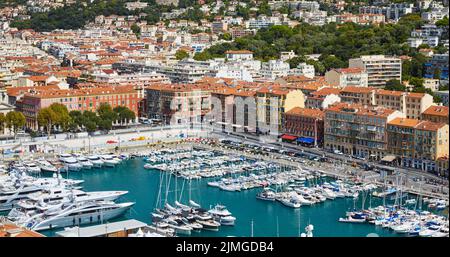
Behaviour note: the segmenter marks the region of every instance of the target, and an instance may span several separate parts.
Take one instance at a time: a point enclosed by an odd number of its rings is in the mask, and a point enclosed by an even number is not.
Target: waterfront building
[[[433,122],[450,124],[449,123],[449,107],[447,106],[435,106],[433,105],[426,109],[421,115],[421,119],[424,120],[428,120]]]
[[[284,127],[283,129],[284,133],[298,137],[297,140],[298,143],[309,145],[314,145],[321,146],[323,142],[324,120],[324,112],[318,109],[312,109],[296,107],[284,113]]]
[[[413,166],[414,168],[429,171],[437,171],[436,160],[442,157],[448,156],[449,152],[449,125],[444,123],[436,123],[429,121],[423,121],[415,127],[415,153]]]
[[[413,161],[415,154],[415,128],[421,121],[416,119],[401,118],[397,118],[392,120],[388,124],[387,128],[388,142],[388,147],[389,153],[395,155],[398,164],[407,167],[413,167]]]
[[[210,92],[215,88],[207,84],[156,84],[146,87],[146,95],[147,117],[152,118],[161,119],[164,124],[176,124],[191,123],[189,124],[203,122],[203,118],[210,110],[210,100],[211,96]]]
[[[380,87],[385,86],[386,82],[390,80],[395,79],[401,81],[401,75],[402,71],[401,67],[402,63],[400,58],[388,56],[380,55],[366,55],[358,58],[354,58],[349,60],[349,68],[360,68],[365,70],[368,76],[368,80],[367,85],[369,86]]]
[[[396,118],[405,116],[401,112],[394,110],[381,107],[370,107],[354,104],[338,103],[324,110],[325,114],[324,129],[324,147],[328,150],[338,150],[345,154],[355,155],[373,159],[381,160],[386,155],[388,139],[386,129],[388,122]]]
[[[438,160],[448,155],[448,124],[438,122],[422,121],[416,119],[396,118],[388,123],[387,131],[388,133],[388,147],[389,153],[395,155],[398,161],[397,163],[405,167],[410,167],[421,170],[434,172],[438,171]]]
[[[360,68],[342,68],[340,69],[332,69],[325,73],[325,80],[332,85],[342,88],[349,86],[362,87],[368,87],[368,74],[364,69]]]
[[[279,135],[282,130],[282,127],[284,123],[284,113],[295,107],[299,107],[304,108],[305,104],[305,97],[301,90],[295,89],[287,89],[276,85],[264,87],[258,90],[256,95],[257,109],[257,127],[260,132],[273,134],[274,135]]]
[[[256,132],[257,113],[256,94],[258,87],[248,86],[250,87],[237,85],[236,87],[225,87],[219,88],[211,92],[211,105],[215,107],[211,111],[210,120],[214,122],[214,126],[223,131],[244,132]]]
[[[37,116],[40,109],[47,107],[54,103],[59,103],[65,105],[69,112],[74,110],[81,111],[94,111],[99,107],[101,103],[107,103],[113,108],[120,106],[126,106],[138,116],[138,104],[141,99],[138,93],[133,86],[124,86],[116,87],[107,85],[92,88],[74,89],[59,89],[37,90],[26,92],[21,99],[16,101],[17,109],[25,115],[26,119],[26,126],[32,129],[36,129],[39,127],[37,123]]]

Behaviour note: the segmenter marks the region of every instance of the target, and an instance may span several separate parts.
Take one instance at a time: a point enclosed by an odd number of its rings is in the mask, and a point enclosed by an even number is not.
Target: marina
[[[13,171],[2,175],[2,199],[13,192],[12,204],[3,204],[2,214],[18,224],[49,236],[73,236],[77,233],[93,236],[114,236],[117,231],[111,230],[111,235],[94,233],[111,223],[137,220],[145,225],[127,230],[126,236],[135,237],[180,236],[303,236],[322,236],[366,236],[374,233],[380,236],[448,236],[448,218],[441,212],[448,207],[448,201],[434,198],[422,198],[402,191],[401,187],[383,185],[380,181],[365,182],[353,176],[331,177],[320,169],[302,162],[292,163],[280,161],[275,158],[258,158],[243,152],[229,152],[204,146],[194,147],[190,144],[174,148],[155,149],[124,153],[62,154],[53,158],[26,161],[42,168],[38,172],[26,168],[25,161],[10,163],[4,167]],[[70,218],[72,213],[78,213],[76,218]],[[14,190],[24,191],[15,195]],[[19,183],[28,185],[18,187]]]

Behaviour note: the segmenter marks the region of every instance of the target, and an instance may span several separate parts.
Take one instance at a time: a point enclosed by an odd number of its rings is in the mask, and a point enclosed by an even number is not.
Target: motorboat
[[[92,163],[94,168],[100,168],[104,165],[104,161],[98,156],[96,155],[90,155],[92,156],[87,156],[87,159]]]
[[[214,218],[215,219],[222,225],[233,226],[235,223],[236,218],[232,216],[232,213],[228,211],[226,207],[223,205],[217,204],[214,208],[208,211]]]
[[[41,168],[38,166],[33,162],[25,162],[24,165],[26,169],[27,172],[31,174],[41,173],[39,172],[41,172]]]
[[[81,156],[79,157],[77,157],[77,161],[81,164],[83,169],[92,169],[94,165],[92,165],[94,164],[85,157]]]
[[[88,202],[75,202],[64,204],[57,210],[51,208],[51,211],[47,210],[30,215],[27,213],[22,216],[16,217],[12,220],[17,224],[32,230],[38,231],[50,229],[59,228],[70,226],[89,224],[106,221],[120,216],[132,207],[135,203],[131,202],[121,203],[115,203],[111,201],[90,201]]]
[[[292,198],[280,198],[282,199],[278,199],[283,205],[293,208],[300,208],[301,206],[301,204],[294,199]]]
[[[197,224],[198,223],[203,226],[204,231],[205,230],[218,231],[218,230],[221,225],[221,223],[217,221],[211,219],[209,220],[197,220]]]
[[[275,201],[276,199],[276,194],[272,190],[265,188],[264,188],[262,192],[258,193],[256,196],[257,199],[268,201]]]
[[[68,157],[66,158],[61,158],[60,160],[64,166],[68,171],[79,171],[81,170],[83,166],[79,163],[78,162],[74,157]]]
[[[37,164],[40,168],[42,172],[48,172],[57,173],[58,171],[58,169],[53,165],[49,162],[45,160],[41,160],[37,161]]]
[[[101,155],[100,157],[104,163],[105,166],[108,167],[113,167],[120,163],[121,162],[117,160],[111,155]]]

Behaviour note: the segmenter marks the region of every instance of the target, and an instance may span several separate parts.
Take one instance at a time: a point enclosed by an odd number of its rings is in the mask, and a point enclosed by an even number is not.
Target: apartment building
[[[421,115],[421,119],[439,123],[442,123],[449,124],[449,107],[445,106],[435,106],[433,105],[426,109]]]
[[[449,152],[449,125],[444,123],[436,123],[429,121],[423,121],[415,127],[415,142],[414,147],[415,149],[413,165],[414,168],[420,169],[428,171],[437,171],[436,162],[437,160],[442,157],[448,156]]]
[[[113,108],[119,106],[126,106],[138,116],[138,106],[141,98],[133,86],[122,86],[118,87],[108,86],[100,86],[95,88],[73,89],[54,89],[28,92],[19,100],[15,102],[18,110],[24,113],[27,127],[34,129],[38,129],[37,116],[40,109],[47,107],[54,103],[59,103],[65,105],[69,112],[74,110],[81,111],[94,111],[103,103],[107,103]]]
[[[275,80],[276,78],[288,76],[290,68],[288,63],[278,60],[270,60],[269,62],[263,63],[260,71],[260,75],[266,79],[271,80]]]
[[[386,129],[388,122],[396,118],[405,116],[401,112],[394,110],[381,107],[368,107],[356,104],[338,103],[324,110],[325,114],[324,131],[324,148],[328,150],[337,150],[347,154],[355,155],[377,160],[381,160],[387,152],[388,146],[388,141]]]
[[[402,67],[401,59],[396,57],[380,55],[366,55],[358,58],[354,58],[349,60],[349,68],[359,68],[363,69],[367,72],[368,78],[367,86],[380,87],[385,86],[386,82],[390,80],[395,79],[401,81]]]
[[[257,109],[257,120],[258,118],[257,128],[260,132],[267,133],[274,135],[279,135],[282,130],[282,127],[284,123],[284,113],[296,107],[304,108],[305,104],[305,97],[301,90],[295,89],[287,89],[276,85],[264,87],[258,90],[256,95]]]
[[[423,112],[429,107],[433,104],[433,98],[431,95],[424,93],[416,93],[408,92],[394,91],[379,89],[374,92],[375,105],[384,107],[400,111],[404,113],[407,118],[415,119],[419,119],[422,112]]]
[[[334,86],[342,88],[349,86],[360,87],[368,87],[368,74],[364,69],[360,68],[342,68],[340,69],[332,69],[325,73],[325,78],[326,82]]]
[[[301,144],[322,146],[323,142],[324,120],[324,112],[318,109],[312,109],[296,107],[284,113],[284,121],[283,132],[287,134],[292,135],[297,137],[297,142]]]
[[[207,85],[199,84],[157,84],[146,87],[147,118],[159,118],[166,124],[190,124],[203,122],[203,118],[210,110],[210,101],[211,95],[210,93],[214,88]]]

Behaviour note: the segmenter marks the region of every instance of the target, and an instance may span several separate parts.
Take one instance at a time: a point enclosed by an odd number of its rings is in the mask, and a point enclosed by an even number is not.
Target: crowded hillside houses
[[[448,16],[448,1],[435,1],[427,0],[390,4],[385,1],[370,1],[370,5],[359,4],[349,12],[349,1],[288,1],[284,0],[262,1],[197,1],[201,7],[176,7],[162,13],[159,21],[151,23],[144,19],[149,3],[145,1],[124,1],[124,7],[138,15],[99,15],[79,29],[56,29],[45,31],[13,27],[15,21],[31,19],[35,12],[46,12],[63,4],[76,4],[77,1],[29,0],[25,6],[0,7],[0,114],[3,118],[10,112],[21,112],[26,119],[21,129],[28,131],[41,131],[44,126],[38,121],[39,111],[56,103],[65,106],[68,111],[95,112],[103,103],[115,107],[126,107],[135,114],[135,120],[128,120],[129,124],[137,123],[139,117],[161,120],[162,124],[205,124],[219,130],[243,133],[272,135],[281,141],[326,149],[373,160],[383,160],[403,166],[448,175],[449,114],[448,103],[448,26],[440,26],[438,22]],[[251,37],[274,26],[288,27],[356,24],[360,26],[381,26],[399,23],[402,17],[411,14],[419,14],[422,24],[413,30],[402,46],[420,53],[424,58],[420,83],[426,90],[414,90],[416,81],[404,77],[405,62],[411,62],[411,56],[370,53],[352,55],[339,67],[320,68],[321,53],[301,55],[297,48],[279,51],[276,58],[264,59],[252,49],[226,49],[222,55],[209,58],[195,58],[200,54],[219,45],[241,38]],[[2,117],[0,133],[4,138],[16,132]],[[185,15],[193,9],[201,11],[203,18],[194,20]],[[157,0],[159,6],[177,6],[178,0]],[[263,14],[258,8],[254,3],[264,2],[271,11]],[[243,8],[254,14],[242,16],[236,13]],[[286,6],[289,12],[281,11]],[[115,120],[113,127],[120,124]],[[64,129],[55,127],[56,132]]]

